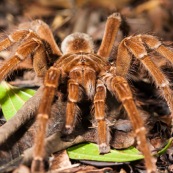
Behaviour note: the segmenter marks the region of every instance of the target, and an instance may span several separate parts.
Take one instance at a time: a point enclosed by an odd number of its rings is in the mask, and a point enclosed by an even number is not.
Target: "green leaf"
[[[6,120],[8,120],[14,116],[18,110],[22,107],[25,102],[35,94],[35,90],[29,89],[23,89],[12,86],[6,82],[4,81],[2,81],[0,85],[0,106],[1,104],[2,111]]]
[[[130,147],[126,149],[122,150],[118,150],[114,149],[110,151],[110,153],[102,155],[99,154],[98,145],[93,143],[81,143],[83,144],[76,145],[71,147],[67,149],[67,152],[69,156],[69,158],[77,160],[91,160],[95,161],[112,162],[129,162],[143,159],[145,157],[134,147]],[[158,154],[154,154],[155,157],[161,155],[165,153],[166,151],[171,145],[173,141],[173,138],[170,138],[165,146],[161,150],[156,153]]]
[[[173,139],[173,138],[170,138],[165,146],[159,151],[158,152],[156,155],[157,156],[164,154],[169,147],[171,146]]]
[[[98,145],[91,143],[84,143],[76,146],[71,147],[67,149],[68,154],[71,159],[82,160],[92,160],[96,161],[113,162],[126,162],[138,160],[145,158],[143,156],[136,148],[132,147],[129,148],[124,150],[111,150],[111,152],[107,154],[101,155],[99,154]]]

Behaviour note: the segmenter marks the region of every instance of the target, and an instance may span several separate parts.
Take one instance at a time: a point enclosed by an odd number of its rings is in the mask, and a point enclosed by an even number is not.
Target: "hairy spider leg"
[[[11,46],[17,42],[22,41],[20,40],[26,39],[30,36],[31,32],[28,30],[19,30],[11,34],[6,38],[2,40],[1,39],[0,46],[0,51],[1,51]]]
[[[76,123],[75,123],[80,110],[79,111],[79,106],[78,108],[77,104],[80,100],[81,99],[80,94],[80,89],[79,84],[75,79],[72,79],[68,80],[68,99],[66,109],[66,115],[65,128],[64,132],[67,134],[73,133],[72,132],[73,130]]]
[[[96,121],[96,125],[98,137],[98,141],[99,149],[100,153],[108,153],[110,150],[110,144],[109,146],[110,139],[110,135],[108,123],[106,120],[106,113],[105,109],[106,105],[105,100],[106,102],[106,88],[104,84],[101,80],[97,80],[96,88],[96,92],[94,98],[94,118]]]
[[[107,20],[105,29],[102,41],[99,49],[97,53],[99,56],[103,57],[103,59],[107,60],[107,62],[110,55],[115,39],[118,32],[119,27],[121,22],[121,17],[119,13],[113,13],[113,14],[109,16]]]
[[[10,74],[13,70],[19,63],[23,61],[30,55],[36,51],[37,51],[38,48],[43,50],[42,43],[40,40],[34,39],[29,39],[29,40],[25,42],[21,45],[20,46],[16,51],[15,55],[10,58],[2,64],[0,72],[0,81],[1,81]]]
[[[95,70],[90,67],[85,66],[87,65],[79,65],[77,66],[76,66],[70,70],[69,75],[70,80],[68,82],[68,100],[66,112],[66,119],[65,128],[67,133],[71,133],[74,127],[77,116],[79,113],[79,108],[77,107],[77,103],[81,100],[82,96],[82,91],[81,87],[85,90],[87,97],[91,100],[92,100],[95,92],[95,87],[96,75]],[[79,55],[77,62],[78,61],[79,61],[82,56]],[[73,64],[73,59],[71,63]]]
[[[124,41],[123,41],[119,44],[118,48],[117,57],[115,64],[116,68],[116,74],[119,76],[126,77],[126,76],[128,73],[128,71],[130,67],[131,59],[132,59],[130,54],[129,53],[129,52],[126,47]]]
[[[120,76],[115,76],[111,75],[109,76],[105,76],[104,79],[109,91],[113,93],[118,99],[122,104],[127,113],[128,116],[132,124],[136,137],[138,146],[140,147],[140,151],[143,153],[144,157],[145,163],[148,173],[154,173],[156,172],[156,168],[154,159],[151,154],[151,153],[147,144],[146,134],[146,130],[144,126],[143,120],[141,118],[134,101],[130,88],[127,82],[124,78]]]
[[[126,47],[137,59],[139,59],[146,69],[148,70],[156,84],[156,85],[160,90],[162,95],[165,99],[166,100],[171,111],[173,111],[173,104],[172,93],[169,82],[166,76],[159,68],[151,59],[148,55],[144,45],[143,44],[139,38],[140,37],[132,37],[132,38],[124,40]]]
[[[46,54],[44,45],[42,45],[44,44],[40,45],[39,49],[38,47],[37,49],[34,53],[33,58],[33,68],[35,72],[38,77],[44,77],[49,67],[48,68],[47,60],[48,62],[47,58],[47,54]]]
[[[147,45],[149,48],[154,50],[164,57],[168,60],[173,64],[173,52],[168,48],[163,45],[161,41],[160,41],[155,37],[151,35],[143,34],[145,35],[138,35],[138,36],[143,42],[143,43],[147,44]]]
[[[61,72],[56,68],[52,66],[46,73],[46,75],[44,81],[44,89],[42,98],[40,102],[37,116],[37,120],[38,126],[37,133],[35,136],[35,141],[33,157],[32,166],[31,168],[32,172],[44,172],[44,166],[43,161],[45,154],[44,140],[45,138],[47,126],[47,123],[50,117],[50,113],[51,107],[55,94],[56,90],[58,86]]]
[[[9,47],[18,42],[22,42],[18,49],[17,50],[14,56],[10,58],[2,64],[0,73],[1,75],[0,80],[3,80],[6,76],[10,74],[19,63],[23,61],[30,55],[34,53],[33,63],[33,67],[39,77],[44,76],[48,68],[47,65],[46,51],[44,45],[46,42],[50,45],[52,53],[57,54],[55,55],[61,56],[62,54],[59,48],[56,44],[54,40],[53,36],[48,25],[40,20],[36,20],[30,23],[29,21],[29,26],[25,23],[23,27],[24,28],[23,30],[19,30],[11,34],[5,39],[0,42],[0,51],[1,51]]]
[[[48,25],[44,22],[40,20],[36,20],[32,22],[31,25],[34,26],[34,30],[39,36],[39,37],[49,43],[50,46],[52,50],[53,54],[55,54],[59,56],[63,55],[62,54],[62,53],[55,41],[54,37]]]
[[[19,26],[19,27],[23,29],[32,31],[33,32],[42,40],[43,40],[49,44],[52,50],[53,54],[55,54],[59,56],[63,55],[62,54],[61,51],[55,41],[52,33],[49,26],[44,22],[40,20],[35,20],[31,22],[26,22]]]

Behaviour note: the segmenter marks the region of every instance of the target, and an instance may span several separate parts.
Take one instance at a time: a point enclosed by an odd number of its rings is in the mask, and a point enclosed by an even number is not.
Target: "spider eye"
[[[75,53],[82,52],[89,53],[93,53],[94,47],[92,38],[88,35],[83,33],[74,33],[70,35],[65,38],[62,43],[61,48],[61,49],[64,54],[69,53]]]

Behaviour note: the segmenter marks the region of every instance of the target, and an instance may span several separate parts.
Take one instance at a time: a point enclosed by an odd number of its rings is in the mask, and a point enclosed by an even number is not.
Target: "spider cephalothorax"
[[[151,153],[147,144],[145,128],[139,112],[137,108],[129,85],[126,79],[126,75],[130,67],[132,55],[140,61],[149,72],[158,87],[162,91],[162,95],[168,103],[171,111],[173,110],[171,91],[169,86],[169,82],[166,77],[157,66],[150,58],[146,50],[146,46],[150,49],[152,49],[159,53],[173,63],[173,53],[169,49],[162,45],[160,41],[156,37],[149,35],[138,35],[126,38],[121,41],[118,47],[118,51],[116,59],[115,65],[110,64],[108,60],[113,46],[116,35],[118,31],[121,19],[119,14],[112,14],[107,21],[105,31],[101,45],[96,54],[94,51],[94,45],[91,37],[83,33],[75,33],[66,37],[62,43],[61,51],[55,42],[52,34],[48,26],[43,22],[38,20],[25,24],[17,31],[8,36],[8,37],[0,42],[0,51],[9,47],[18,42],[18,47],[14,55],[1,66],[0,71],[0,80],[4,79],[18,64],[28,58],[32,58],[33,66],[37,76],[44,77],[44,89],[42,99],[40,103],[37,116],[37,120],[39,125],[38,133],[35,137],[35,147],[33,155],[32,172],[43,172],[44,147],[44,139],[46,131],[47,122],[49,118],[52,103],[57,89],[63,79],[67,80],[68,101],[67,102],[65,124],[65,133],[70,134],[74,128],[77,115],[79,111],[78,103],[81,101],[83,92],[93,103],[94,111],[94,120],[95,118],[97,132],[99,149],[100,153],[106,153],[110,151],[109,143],[110,139],[109,126],[105,109],[107,93],[109,91],[121,102],[131,121],[137,141],[141,151],[144,155],[147,170],[149,173],[157,171]],[[48,66],[48,61],[52,55],[59,57],[51,67]]]

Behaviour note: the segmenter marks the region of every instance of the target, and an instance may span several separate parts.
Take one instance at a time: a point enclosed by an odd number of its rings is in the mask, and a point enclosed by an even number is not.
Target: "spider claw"
[[[100,154],[105,154],[110,152],[110,146],[105,143],[103,143],[99,145],[99,150]]]
[[[73,127],[69,125],[66,125],[63,131],[64,134],[71,134],[73,130]]]

